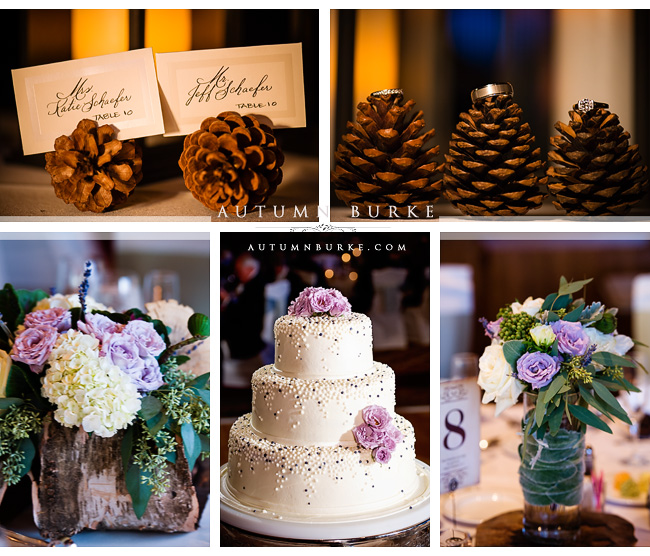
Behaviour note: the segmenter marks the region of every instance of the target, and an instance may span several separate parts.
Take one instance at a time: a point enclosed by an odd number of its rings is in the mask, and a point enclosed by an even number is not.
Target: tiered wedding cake
[[[257,370],[252,377],[252,412],[239,418],[230,431],[227,487],[242,504],[276,516],[354,516],[367,515],[406,506],[420,488],[414,450],[415,437],[412,424],[394,412],[395,400],[395,375],[390,367],[372,361],[372,323],[367,316],[350,312],[350,305],[338,291],[319,288],[308,288],[290,305],[289,314],[277,320],[274,327],[275,341],[275,363]]]

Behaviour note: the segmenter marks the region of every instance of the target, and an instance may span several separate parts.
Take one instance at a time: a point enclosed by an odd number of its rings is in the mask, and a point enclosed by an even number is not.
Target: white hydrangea
[[[59,337],[48,359],[49,365],[43,378],[42,394],[58,407],[54,413],[55,420],[67,427],[81,426],[88,433],[92,432],[102,437],[112,437],[118,430],[126,428],[133,420],[141,405],[137,389],[128,375],[99,355],[99,340],[76,330],[70,330]]]
[[[81,307],[78,294],[64,295],[59,293],[44,299],[40,300],[31,311],[42,310],[57,307],[61,307],[68,310],[74,308]],[[100,311],[113,310],[98,302],[88,295],[86,298],[87,311],[98,310]]]

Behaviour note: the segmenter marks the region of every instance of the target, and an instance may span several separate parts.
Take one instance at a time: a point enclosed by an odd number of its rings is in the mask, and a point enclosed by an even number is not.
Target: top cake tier
[[[357,313],[350,313],[333,317],[329,316],[311,316],[307,317],[291,315],[282,316],[274,324],[275,346],[275,370],[289,375],[306,378],[322,378],[356,376],[372,368],[373,363],[372,350],[372,325],[370,319],[365,315]]]

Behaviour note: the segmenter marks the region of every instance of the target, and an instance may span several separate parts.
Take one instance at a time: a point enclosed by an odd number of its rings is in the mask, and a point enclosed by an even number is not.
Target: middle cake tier
[[[323,446],[331,444],[356,444],[352,431],[354,427],[363,423],[362,410],[372,404],[383,407],[393,414],[395,405],[395,376],[393,370],[386,365],[376,362],[369,371],[358,376],[336,379],[303,379],[286,376],[276,371],[273,365],[262,367],[253,374],[252,381],[253,398],[251,423],[254,430],[269,439],[294,445],[304,445]]]

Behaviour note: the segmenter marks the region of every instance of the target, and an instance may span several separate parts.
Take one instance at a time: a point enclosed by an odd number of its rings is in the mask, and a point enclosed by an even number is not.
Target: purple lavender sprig
[[[81,311],[80,320],[85,322],[85,315],[87,308],[86,298],[88,293],[89,287],[89,278],[92,272],[92,264],[89,259],[85,264],[84,278],[79,287],[79,299],[81,307]]]

